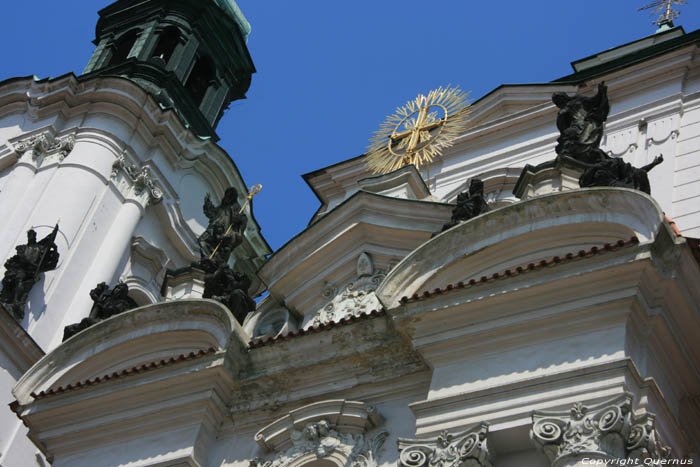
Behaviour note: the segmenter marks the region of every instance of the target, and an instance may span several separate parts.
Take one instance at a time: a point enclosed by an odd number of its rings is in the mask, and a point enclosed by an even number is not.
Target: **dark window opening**
[[[215,69],[210,59],[206,56],[202,56],[196,62],[185,85],[185,87],[197,105],[201,104],[207,90],[210,85],[214,80],[215,76]]]
[[[117,43],[116,47],[108,64],[109,65],[114,65],[125,61],[136,41],[138,34],[136,30],[133,30],[120,37]]]
[[[164,29],[160,34],[158,42],[153,53],[153,57],[162,59],[166,63],[169,61],[178,43],[180,36],[179,30],[175,26],[171,26]]]

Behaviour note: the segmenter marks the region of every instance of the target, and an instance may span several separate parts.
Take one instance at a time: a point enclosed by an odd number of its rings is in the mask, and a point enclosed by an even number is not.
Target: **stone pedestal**
[[[514,195],[519,199],[524,200],[554,192],[561,192],[580,188],[579,183],[579,178],[585,169],[584,165],[572,158],[564,156],[555,158],[554,160],[543,163],[536,166],[526,165],[521,174],[513,190]]]
[[[197,267],[190,266],[180,269],[167,271],[165,279],[161,288],[161,294],[168,300],[177,300],[187,298],[191,299],[196,298],[202,298],[204,290],[204,278],[205,272]]]

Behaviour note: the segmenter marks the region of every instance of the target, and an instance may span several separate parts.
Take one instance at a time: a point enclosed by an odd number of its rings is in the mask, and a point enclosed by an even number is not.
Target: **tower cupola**
[[[217,138],[215,129],[219,119],[231,101],[244,98],[255,69],[245,43],[251,27],[233,0],[119,0],[99,12],[100,18],[97,24],[95,43],[97,47],[82,76],[106,75],[126,77],[142,86],[164,107],[173,109],[198,136]]]

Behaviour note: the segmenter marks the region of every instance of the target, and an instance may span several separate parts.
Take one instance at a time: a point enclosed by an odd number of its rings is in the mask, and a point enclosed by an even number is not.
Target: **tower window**
[[[108,65],[114,65],[122,62],[126,60],[136,41],[138,33],[135,29],[126,33],[120,37]]]
[[[215,78],[215,69],[211,59],[205,56],[201,56],[195,64],[185,85],[185,87],[198,106],[202,101],[208,88]]]
[[[153,53],[153,57],[161,58],[166,63],[168,62],[176,47],[180,36],[179,30],[173,26],[169,26],[162,31],[155,49]]]

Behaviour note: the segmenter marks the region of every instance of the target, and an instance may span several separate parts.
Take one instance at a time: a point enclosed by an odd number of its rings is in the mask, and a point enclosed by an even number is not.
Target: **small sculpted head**
[[[476,194],[483,195],[484,188],[484,184],[483,181],[477,178],[473,178],[470,180],[469,191],[470,195],[474,195]]]
[[[224,196],[222,200],[222,205],[232,205],[237,202],[238,196],[237,190],[235,188],[231,187],[225,191],[225,192]]]
[[[27,234],[28,244],[35,244],[36,242],[37,235],[35,230],[33,229],[31,229],[27,231]]]
[[[128,294],[128,288],[127,284],[123,282],[119,282],[114,288],[113,291],[113,295],[116,297],[126,297]]]

